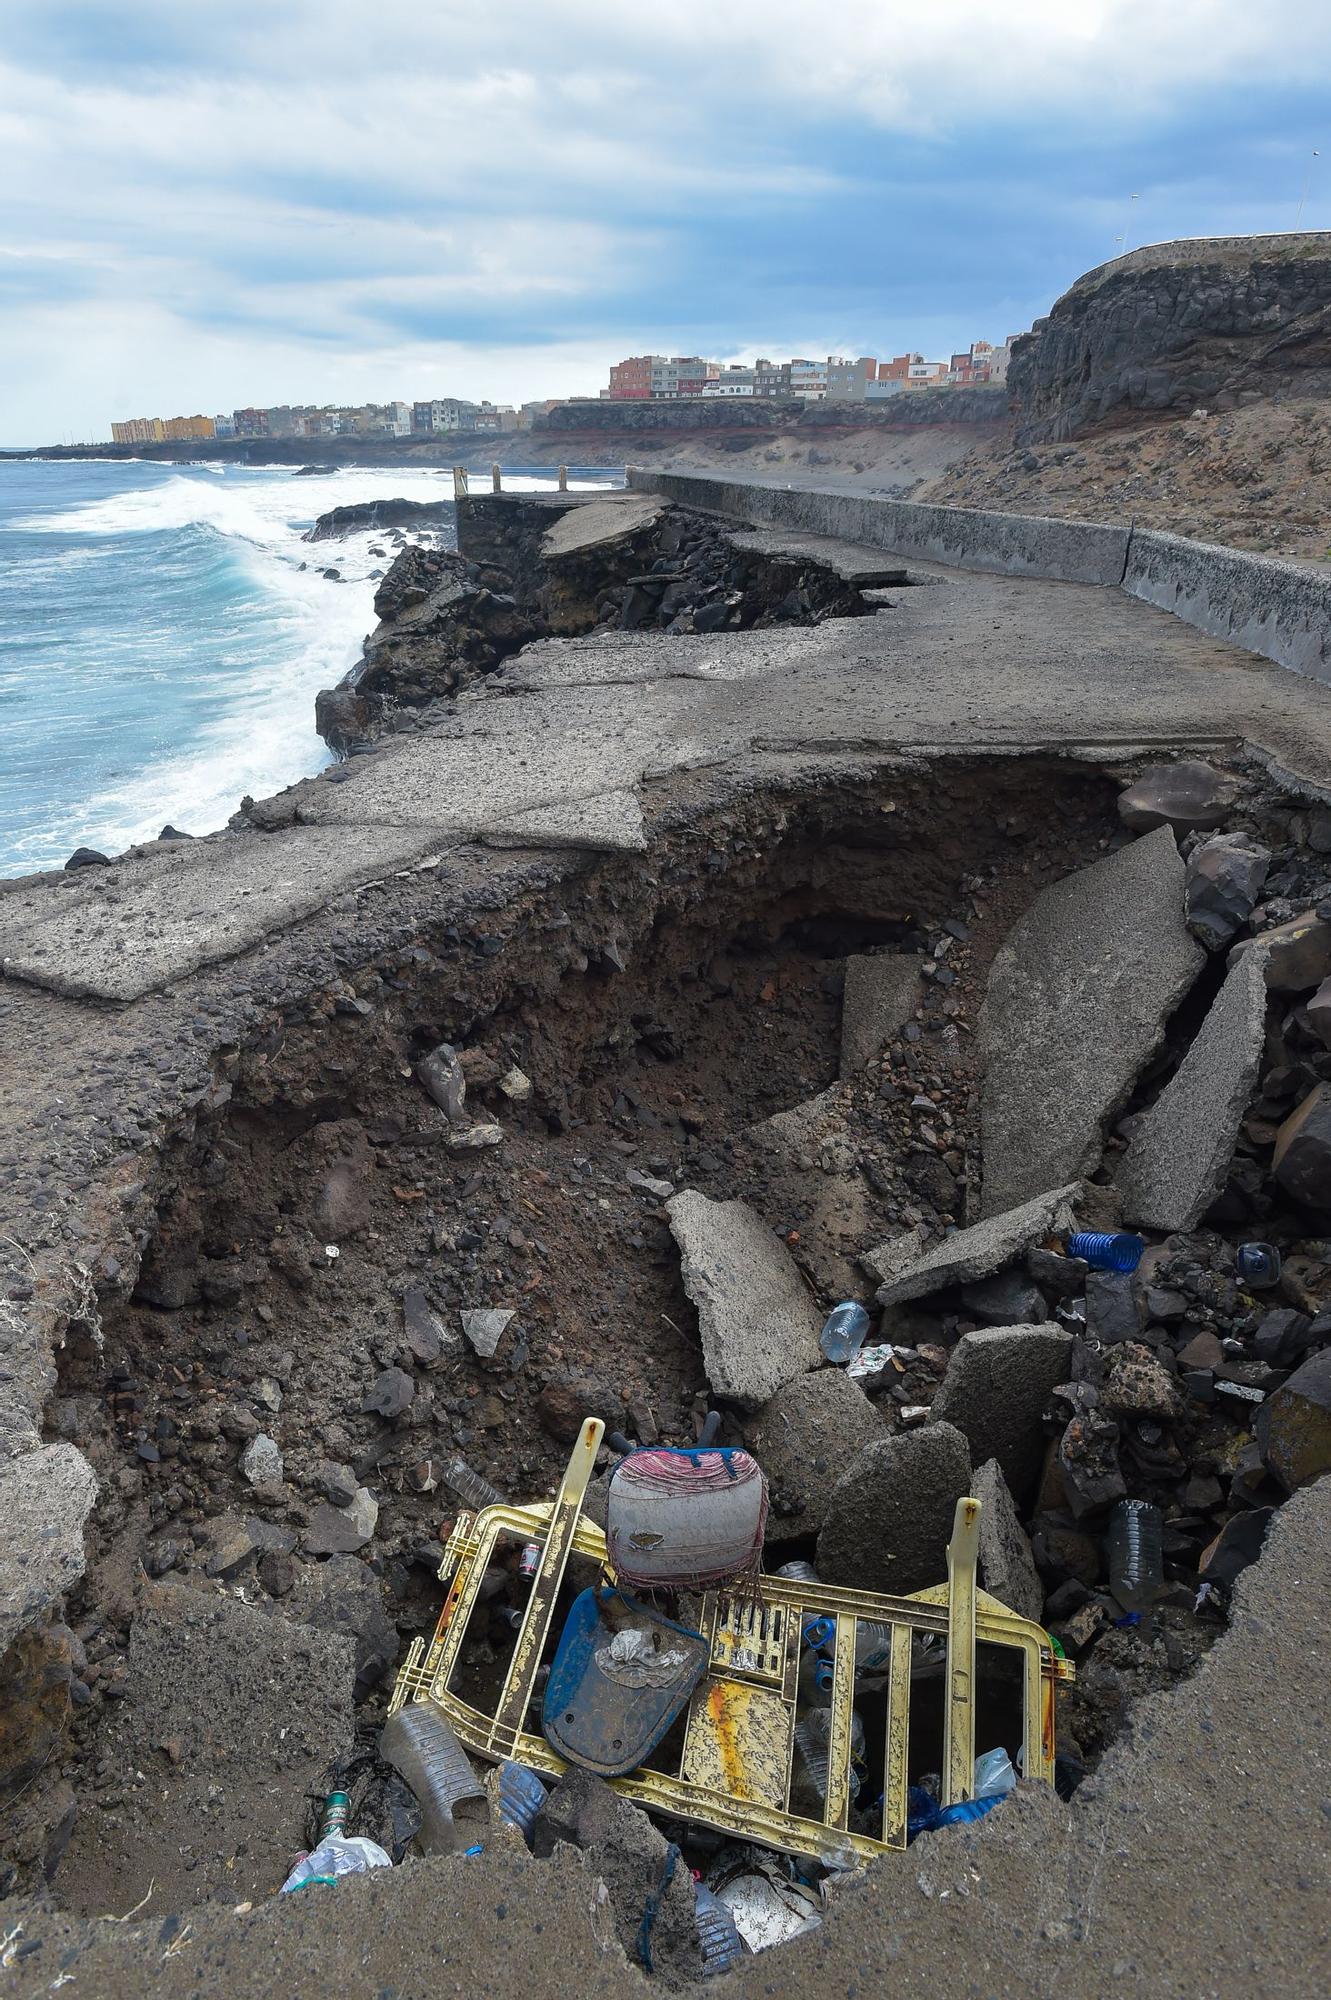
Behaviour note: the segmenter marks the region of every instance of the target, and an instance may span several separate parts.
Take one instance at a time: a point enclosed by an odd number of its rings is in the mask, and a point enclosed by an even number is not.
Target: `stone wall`
[[[1108,420],[1122,422],[1139,415],[1225,409],[1287,393],[1331,397],[1331,232],[1282,236],[1212,239],[1152,246],[1095,269],[1078,280],[1014,347],[1008,386],[1019,413],[1019,437],[1028,441],[1064,439]]]
[[[539,433],[623,432],[755,429],[784,433],[833,428],[912,428],[929,425],[994,423],[1006,418],[1010,406],[1007,390],[996,387],[907,392],[875,402],[806,402],[798,398],[697,398],[674,401],[619,401],[610,399],[562,404],[534,421],[533,431]]]

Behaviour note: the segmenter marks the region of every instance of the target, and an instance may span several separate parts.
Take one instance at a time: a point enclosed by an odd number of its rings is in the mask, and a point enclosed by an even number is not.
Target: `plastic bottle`
[[[1065,1247],[1067,1257],[1083,1259],[1092,1270],[1130,1273],[1136,1270],[1145,1249],[1144,1239],[1134,1234],[1122,1233],[1078,1232],[1068,1236]]]
[[[829,1746],[832,1717],[829,1708],[816,1708],[802,1716],[795,1728],[795,1742],[799,1752],[799,1767],[792,1789],[792,1811],[802,1810],[815,1818],[821,1811],[827,1795]],[[852,1717],[851,1744],[851,1795],[852,1801],[858,1788],[854,1765],[862,1761],[865,1753],[865,1737],[861,1718],[857,1714]]]
[[[422,1825],[417,1840],[424,1853],[450,1853],[468,1844],[461,1822],[472,1823],[485,1816],[486,1796],[459,1741],[440,1712],[429,1700],[407,1703],[390,1718],[381,1734],[379,1752],[408,1784],[422,1810]]]
[[[517,1828],[530,1844],[534,1822],[548,1796],[548,1789],[536,1773],[510,1759],[500,1767],[498,1792],[500,1817],[508,1824]]]
[[[1258,1242],[1240,1244],[1237,1251],[1237,1274],[1241,1282],[1254,1289],[1268,1289],[1279,1283],[1282,1267],[1281,1253],[1274,1245]]]
[[[818,1585],[821,1581],[812,1563],[801,1559],[788,1562],[775,1569],[775,1576],[785,1580]]]
[[[313,1851],[299,1858],[282,1886],[280,1893],[285,1894],[316,1885],[331,1885],[344,1876],[366,1872],[379,1867],[391,1867],[391,1857],[376,1842],[363,1838],[333,1834],[322,1840]]]
[[[979,1799],[1005,1796],[1016,1788],[1017,1775],[1007,1750],[1000,1746],[976,1759],[974,1769],[974,1798]]]
[[[702,1975],[706,1977],[728,1971],[746,1955],[746,1949],[731,1913],[705,1884],[695,1883],[695,1914],[702,1955]]]
[[[1106,1540],[1110,1588],[1123,1609],[1130,1613],[1148,1608],[1164,1590],[1160,1510],[1146,1501],[1128,1499],[1120,1502],[1111,1512]]]
[[[864,1343],[870,1325],[869,1314],[856,1302],[846,1301],[837,1305],[826,1319],[820,1334],[820,1344],[823,1355],[831,1362],[843,1365],[851,1361],[859,1352]]]
[[[454,1456],[442,1467],[441,1478],[451,1491],[469,1507],[479,1511],[489,1506],[504,1504],[503,1497],[493,1485],[458,1456]]]

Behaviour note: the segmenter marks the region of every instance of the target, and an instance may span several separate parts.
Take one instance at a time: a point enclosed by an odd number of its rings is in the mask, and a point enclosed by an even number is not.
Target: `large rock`
[[[1256,1435],[1265,1465],[1289,1492],[1331,1473],[1331,1349],[1326,1349],[1306,1362],[1266,1401],[1257,1418]]]
[[[1234,780],[1204,761],[1183,761],[1153,767],[1119,796],[1118,809],[1123,825],[1139,833],[1168,827],[1176,833],[1211,830],[1221,825],[1237,791]]]
[[[1117,1176],[1126,1221],[1165,1232],[1191,1230],[1224,1187],[1241,1121],[1257,1080],[1264,1041],[1267,989],[1261,955],[1249,952],[1234,960],[1199,1032],[1174,1078],[1139,1122]]]
[[[816,1569],[825,1582],[906,1595],[946,1580],[946,1548],[951,1537],[956,1503],[970,1488],[970,1459],[965,1437],[950,1424],[940,1423],[897,1434],[867,1445],[852,1462],[834,1489],[817,1546]]]
[[[46,1613],[52,1604],[82,1578],[85,1566],[84,1525],[97,1494],[97,1479],[89,1462],[73,1444],[57,1443],[20,1455],[0,1469],[0,1519],[3,1523],[3,1546],[0,1552],[0,1657],[19,1633]]]
[[[912,955],[885,953],[871,956],[851,955],[845,962],[839,1075],[844,1079],[852,1078],[880,1056],[887,1043],[909,1021],[920,992],[920,958]]]
[[[630,1960],[641,1964],[644,1941],[653,1973],[675,1988],[701,1971],[693,1882],[688,1869],[677,1857],[670,1868],[670,1845],[644,1812],[612,1790],[603,1778],[574,1765],[554,1784],[532,1827],[532,1849],[538,1858],[549,1858],[560,1843],[583,1850],[604,1882],[618,1937]],[[656,1912],[643,1939],[644,1917],[654,1901]]]
[[[968,1441],[972,1457],[980,1461],[996,1457],[1010,1488],[1020,1501],[1029,1495],[1040,1473],[1044,1444],[1042,1413],[1053,1387],[1066,1378],[1072,1347],[1072,1335],[1052,1322],[1038,1326],[990,1328],[965,1334],[952,1352],[945,1378],[931,1405],[931,1421],[956,1427]]]
[[[1044,1593],[1028,1539],[1018,1517],[1016,1507],[997,1459],[989,1459],[975,1471],[971,1485],[971,1494],[981,1502],[979,1530],[979,1575],[983,1589],[1021,1616],[1039,1622],[1043,1613]]]
[[[396,1660],[399,1645],[397,1629],[385,1610],[383,1586],[367,1563],[347,1554],[316,1563],[297,1564],[292,1589],[272,1611],[317,1630],[349,1638],[354,1648],[355,1699],[364,1699]]]
[[[1331,1213],[1331,1085],[1320,1083],[1308,1094],[1279,1128],[1273,1155],[1274,1176],[1287,1193],[1306,1207],[1324,1214]]]
[[[1266,984],[1270,990],[1284,994],[1305,992],[1317,986],[1331,974],[1331,922],[1314,911],[1307,911],[1285,923],[1274,927],[1237,947],[1239,953],[1259,955],[1264,960]]]
[[[1048,1237],[1065,1235],[1073,1226],[1073,1208],[1079,1192],[1075,1182],[1043,1194],[942,1239],[922,1255],[908,1256],[897,1248],[899,1239],[866,1253],[864,1261],[872,1270],[889,1273],[876,1296],[883,1305],[905,1302],[956,1285],[974,1282],[997,1272]]]
[[[986,1068],[980,1104],[984,1161],[983,1214],[995,1215],[1093,1168],[1099,1161],[1105,1124],[1121,1108],[1147,1061],[1160,1045],[1168,1017],[1197,975],[1205,956],[1183,922],[1183,866],[1170,831],[1163,827],[1043,891],[996,955],[980,1022]]]
[[[803,1376],[786,1385],[758,1411],[746,1428],[747,1444],[768,1478],[771,1500],[766,1539],[770,1545],[819,1531],[835,1485],[858,1450],[884,1435],[883,1415],[845,1371],[834,1367]]]
[[[1186,906],[1188,926],[1210,951],[1217,951],[1229,944],[1250,916],[1265,881],[1271,854],[1244,834],[1217,835],[1198,846],[1189,857],[1186,869]]]
[[[665,1204],[680,1252],[684,1287],[697,1308],[707,1377],[714,1393],[749,1409],[767,1402],[785,1384],[819,1364],[820,1316],[788,1251],[757,1214],[742,1201],[715,1202],[697,1191],[686,1191]]]

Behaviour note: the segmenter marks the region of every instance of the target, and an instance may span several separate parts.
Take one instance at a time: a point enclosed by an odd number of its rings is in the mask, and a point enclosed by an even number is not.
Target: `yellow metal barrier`
[[[906,1598],[763,1577],[761,1599],[711,1591],[691,1600],[692,1621],[710,1642],[709,1670],[693,1694],[681,1736],[674,1730],[653,1755],[663,1761],[610,1781],[621,1794],[652,1810],[814,1858],[872,1854],[906,1845],[913,1648],[929,1635],[946,1647],[942,1804],[971,1796],[975,1750],[976,1647],[978,1642],[1017,1653],[1022,1663],[1023,1774],[1053,1782],[1055,1688],[1074,1676],[1041,1627],[1014,1614],[975,1584],[980,1502],[968,1498],[958,1503],[945,1584]],[[469,1752],[498,1762],[510,1758],[553,1777],[566,1768],[531,1721],[538,1669],[546,1652],[567,1563],[574,1553],[606,1567],[605,1536],[579,1512],[604,1428],[595,1420],[585,1424],[555,1502],[459,1515],[438,1573],[450,1586],[434,1635],[414,1642],[399,1673],[390,1709],[420,1698],[436,1702]],[[453,1686],[485,1572],[503,1539],[543,1540],[543,1550],[501,1692],[490,1715],[466,1701]],[[791,1810],[803,1624],[810,1615],[834,1620],[826,1798],[820,1820]],[[877,1834],[850,1831],[857,1632],[863,1622],[885,1631],[882,1798]]]

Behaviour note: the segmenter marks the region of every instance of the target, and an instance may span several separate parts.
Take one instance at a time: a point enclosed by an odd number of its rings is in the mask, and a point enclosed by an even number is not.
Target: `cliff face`
[[[1124,422],[1135,413],[1187,414],[1198,407],[1224,411],[1284,394],[1331,397],[1331,232],[1280,236],[1209,239],[1155,246],[1132,253],[1084,275],[1015,348],[1008,378],[1024,442],[1068,438],[1107,420]]]
[[[911,428],[923,425],[992,423],[1007,415],[1008,393],[999,387],[907,392],[876,402],[843,401],[805,402],[800,399],[699,397],[674,401],[622,401],[607,399],[563,404],[536,419],[532,430],[537,433],[708,431],[751,429],[789,434],[826,429]]]

